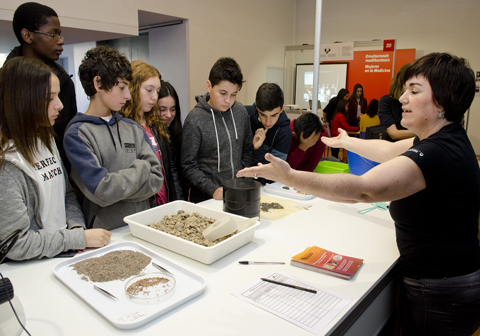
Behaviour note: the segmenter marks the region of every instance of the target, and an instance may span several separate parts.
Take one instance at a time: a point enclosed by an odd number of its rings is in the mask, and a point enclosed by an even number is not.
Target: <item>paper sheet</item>
[[[267,203],[271,203],[273,202],[281,204],[285,209],[271,209],[267,212],[263,211],[260,212],[260,218],[270,220],[277,220],[287,216],[291,214],[302,210],[303,209],[296,207],[302,203],[297,201],[280,198],[273,196],[261,195],[261,203],[265,202]]]
[[[317,334],[323,329],[342,311],[346,308],[352,300],[337,294],[329,290],[301,280],[282,272],[271,270],[262,277],[303,287],[317,290],[316,294],[263,281],[259,278],[254,280],[250,283],[242,288],[235,291],[232,294],[244,300],[276,315],[312,333]]]

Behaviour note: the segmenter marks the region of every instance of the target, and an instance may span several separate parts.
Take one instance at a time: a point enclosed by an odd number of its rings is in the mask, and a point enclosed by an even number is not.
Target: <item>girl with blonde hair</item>
[[[172,163],[173,151],[170,140],[170,136],[166,130],[167,124],[163,122],[155,111],[158,109],[158,100],[161,84],[161,75],[156,68],[140,60],[131,62],[132,70],[132,80],[130,81],[129,88],[131,94],[131,98],[120,111],[122,115],[140,124],[145,131],[157,156],[161,164],[164,177],[163,185],[161,189],[156,195],[155,200],[159,205],[183,198],[182,188],[180,182],[180,176],[176,165]]]

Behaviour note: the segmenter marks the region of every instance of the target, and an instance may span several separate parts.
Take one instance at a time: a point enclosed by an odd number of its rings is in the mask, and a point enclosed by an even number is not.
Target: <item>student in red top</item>
[[[344,100],[340,100],[337,105],[336,110],[333,116],[331,126],[331,133],[332,137],[336,137],[340,134],[338,130],[340,128],[348,132],[354,132],[359,130],[359,126],[349,126],[349,114],[348,112],[350,104]],[[339,148],[331,148],[332,154],[335,158],[338,158]]]
[[[292,169],[313,172],[317,166],[325,150],[325,144],[319,139],[323,136],[328,136],[328,133],[321,123],[319,117],[313,113],[304,113],[297,119],[292,120],[290,126],[292,133],[292,138],[289,151],[287,158],[287,161]]]
[[[364,92],[362,84],[357,83],[354,87],[352,94],[348,100],[349,122],[349,126],[358,126],[360,119],[361,115],[365,114],[367,107],[367,100],[364,96]]]

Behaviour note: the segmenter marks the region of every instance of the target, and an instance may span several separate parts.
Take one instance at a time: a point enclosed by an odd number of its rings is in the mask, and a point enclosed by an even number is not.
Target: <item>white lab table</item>
[[[22,262],[10,262],[0,265],[0,272],[11,280],[16,297],[21,300],[27,320],[26,327],[32,335],[118,335],[129,334],[156,335],[312,335],[303,329],[232,295],[232,291],[238,289],[272,269],[276,269],[303,280],[314,283],[352,299],[348,307],[323,330],[319,335],[374,335],[380,329],[392,310],[392,270],[399,256],[395,240],[394,225],[388,211],[374,210],[362,215],[356,212],[372,206],[369,204],[342,204],[315,198],[306,202],[314,205],[308,210],[303,210],[276,221],[262,220],[251,242],[210,265],[206,265],[131,236],[128,226],[112,230],[112,242],[134,241],[178,263],[205,278],[207,283],[205,291],[197,297],[153,321],[134,330],[121,330],[112,325],[54,276],[52,267],[65,259],[47,259]],[[291,257],[313,244],[341,254],[364,259],[364,264],[352,279],[345,280],[288,265]],[[239,265],[239,260],[262,261],[285,261],[286,265]],[[210,199],[201,205],[221,210],[223,202]]]

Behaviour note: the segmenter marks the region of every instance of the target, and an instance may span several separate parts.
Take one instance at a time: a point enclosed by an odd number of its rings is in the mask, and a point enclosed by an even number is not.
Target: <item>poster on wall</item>
[[[376,50],[374,51],[360,51],[355,53],[355,57],[358,58],[358,66],[355,72],[350,73],[352,82],[350,88],[353,89],[353,87],[357,82],[363,85],[365,98],[369,101],[374,98],[378,99],[383,95],[388,93],[388,89],[392,78],[393,68],[393,61],[394,51],[386,51]]]
[[[393,70],[393,51],[384,51],[380,50],[368,51],[354,51],[354,60],[348,62],[347,84],[346,87],[351,92],[355,84],[359,83],[363,86],[365,98],[369,101],[374,98],[377,99],[389,93],[389,88],[392,78],[392,74],[398,71],[404,64],[413,62],[415,59],[416,49],[396,49],[395,66]]]
[[[354,42],[349,42],[347,43],[321,44],[320,49],[320,62],[329,61],[338,61],[353,60],[354,54]]]

